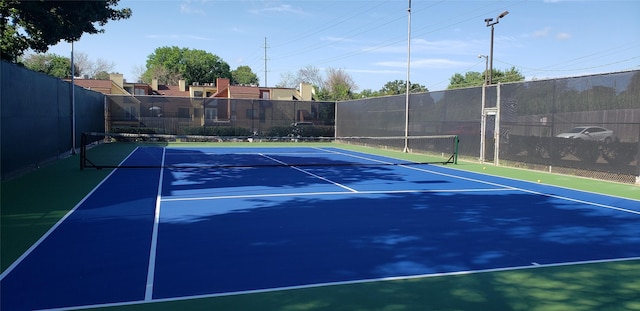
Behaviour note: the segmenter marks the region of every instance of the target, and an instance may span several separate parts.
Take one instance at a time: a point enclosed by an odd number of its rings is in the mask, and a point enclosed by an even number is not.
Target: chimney
[[[157,91],[158,91],[158,80],[157,78],[153,78],[151,82],[151,86],[152,90]]]
[[[122,88],[124,83],[124,81],[123,74],[113,73],[109,75],[109,79]]]
[[[181,79],[180,81],[179,79],[179,89],[181,92],[185,92],[186,90],[186,81]]]
[[[226,78],[217,78],[216,81],[216,86],[217,90],[216,91],[218,92],[228,87],[230,83],[230,80]]]
[[[314,90],[313,85],[308,83],[300,83],[299,92],[301,97],[303,101],[311,101],[313,100]]]

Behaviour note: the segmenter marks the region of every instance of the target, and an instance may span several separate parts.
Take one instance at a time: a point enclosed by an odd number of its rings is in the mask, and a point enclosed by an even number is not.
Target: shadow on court
[[[200,208],[190,209],[181,217],[174,217],[184,205],[172,202],[163,204],[163,214],[157,256],[157,272],[153,298],[163,298],[380,278],[550,264],[592,260],[624,258],[640,255],[640,241],[636,235],[640,220],[636,216],[543,196],[510,191],[477,193],[416,193],[363,195],[355,194],[304,197],[221,199],[208,201]]]

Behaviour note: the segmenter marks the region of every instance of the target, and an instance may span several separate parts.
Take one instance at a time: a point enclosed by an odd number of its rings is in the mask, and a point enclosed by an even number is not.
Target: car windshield
[[[586,128],[582,127],[578,127],[574,128],[567,132],[568,133],[579,133],[581,132]]]

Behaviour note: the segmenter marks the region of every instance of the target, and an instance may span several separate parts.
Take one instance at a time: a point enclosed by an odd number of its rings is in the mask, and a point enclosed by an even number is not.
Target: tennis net
[[[308,137],[290,136],[282,137],[177,135],[126,133],[92,133],[83,133],[81,141],[80,168],[172,168],[226,168],[288,166],[353,166],[435,164],[457,164],[458,146],[459,141],[456,135],[394,137]],[[390,161],[380,155],[390,151],[403,151],[412,155],[409,160]],[[355,152],[366,154],[368,156],[359,156]],[[350,153],[342,152],[343,148]]]

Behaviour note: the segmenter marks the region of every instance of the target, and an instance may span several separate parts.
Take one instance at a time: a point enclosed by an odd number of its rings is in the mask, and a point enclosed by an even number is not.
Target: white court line
[[[421,193],[440,193],[463,192],[483,192],[506,191],[519,191],[516,189],[507,189],[501,188],[497,189],[493,188],[488,188],[486,189],[453,189],[431,190],[420,189],[410,190],[376,190],[368,191],[346,192],[313,192],[291,193],[258,194],[248,195],[225,195],[217,196],[195,197],[173,198],[163,198],[162,202],[189,201],[209,200],[226,199],[245,199],[258,198],[281,197],[317,196],[320,195],[352,195],[356,194],[360,195],[383,194]]]
[[[354,193],[359,191],[339,183],[333,181],[323,177],[302,169],[295,166],[290,166],[290,167],[304,173],[314,177],[330,183]],[[269,156],[264,154],[260,154],[260,155],[278,163],[289,166],[289,164],[286,163]]]
[[[604,263],[613,263],[640,260],[640,257],[630,257],[628,258],[606,259],[597,260],[581,261],[547,264],[532,263],[531,265],[521,266],[472,270],[412,275],[404,276],[375,278],[345,281],[320,283],[272,288],[211,294],[207,294],[169,298],[157,299],[150,301],[134,301],[102,304],[50,309],[43,309],[37,311],[64,311],[79,310],[89,308],[100,308],[130,306],[152,303],[175,302],[199,299],[235,296],[241,295],[269,293],[273,292],[295,290],[347,285],[352,285],[394,281],[424,279],[438,277],[449,276],[470,275],[486,273],[505,272],[568,266],[573,266]]]
[[[399,167],[410,169],[433,174],[469,181],[481,183],[485,184],[524,192],[568,201],[610,209],[628,213],[640,215],[640,211],[637,211],[588,201],[566,197],[557,195],[549,194],[537,191],[520,188],[497,183],[476,179],[444,173],[430,170],[418,167],[400,164]],[[364,157],[336,151],[326,150],[328,151],[343,155],[352,156],[356,158],[367,159]]]
[[[112,171],[97,185],[81,200],[55,224],[30,247],[4,271],[0,275],[0,281],[4,279],[7,275],[29,255],[47,238],[73,213],[99,188],[118,170],[117,168]],[[138,150],[137,146],[124,160],[122,160],[118,166],[120,166]]]
[[[151,243],[147,276],[145,292],[145,301],[149,301],[152,300],[155,271],[157,248],[158,232],[160,213],[160,209],[162,192],[163,176],[164,172],[165,152],[165,147],[163,150],[161,165],[156,202],[154,216],[154,223],[153,227]]]
[[[438,172],[433,171],[421,168],[402,165],[400,166],[415,170],[456,178],[471,181],[482,183],[490,185],[499,186],[528,193],[549,197],[573,202],[578,203],[600,207],[624,212],[633,214],[640,215],[640,211],[637,211],[613,206],[604,204],[566,197],[558,195],[555,195],[527,189],[509,186],[491,182],[470,178],[459,176]]]
[[[319,150],[326,151],[326,152],[341,155],[369,161],[377,162],[383,164],[389,165],[393,165],[394,163],[392,162],[384,161],[377,159],[368,158],[368,157],[351,154],[340,152],[334,150],[330,150],[322,148],[314,147],[315,148]]]

